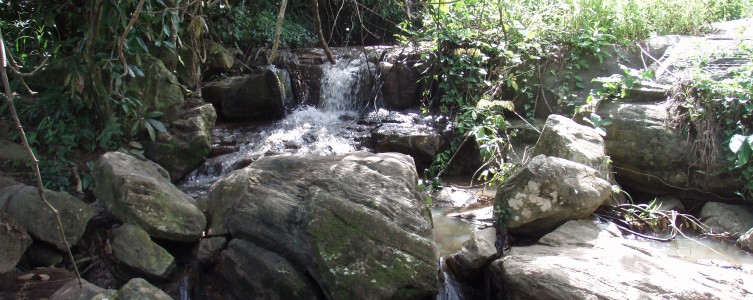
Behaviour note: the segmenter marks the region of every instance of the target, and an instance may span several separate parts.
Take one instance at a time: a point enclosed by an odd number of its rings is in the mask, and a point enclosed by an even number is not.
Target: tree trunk
[[[273,64],[276,58],[279,45],[280,36],[287,3],[287,0],[282,0],[280,6],[279,12],[277,20],[275,32],[273,45],[270,56],[268,58],[268,64]]]
[[[337,64],[331,51],[328,46],[322,30],[321,21],[319,14],[318,1],[316,0],[311,0],[312,4],[312,13],[314,17],[317,35],[318,35],[321,46],[324,50],[330,63]]]

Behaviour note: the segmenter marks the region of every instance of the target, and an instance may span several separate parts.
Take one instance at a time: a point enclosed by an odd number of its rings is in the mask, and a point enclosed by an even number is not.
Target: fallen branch
[[[326,54],[328,59],[332,64],[336,64],[336,61],[330,49],[327,44],[326,40],[323,34],[320,16],[319,15],[318,0],[311,0],[312,6],[312,13],[314,18],[316,30],[320,43]]]

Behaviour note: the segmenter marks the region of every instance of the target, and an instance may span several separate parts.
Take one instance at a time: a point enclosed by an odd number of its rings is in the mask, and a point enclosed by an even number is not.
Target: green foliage
[[[212,33],[218,36],[224,45],[235,45],[243,50],[254,46],[271,45],[274,40],[275,27],[279,7],[271,1],[254,1],[249,7],[235,6],[217,6],[207,12],[214,21]],[[310,8],[301,4],[305,3],[301,1],[290,0],[281,31],[280,42],[282,46],[293,48],[313,46],[317,41],[313,32],[313,23],[310,13]]]
[[[686,130],[696,132],[694,147],[695,152],[698,157],[700,165],[708,171],[714,171],[717,166],[713,163],[718,153],[724,155],[732,164],[735,169],[739,169],[742,175],[740,179],[745,190],[740,192],[750,195],[753,190],[753,153],[752,149],[753,133],[753,62],[749,62],[733,70],[730,75],[722,79],[713,77],[699,68],[690,78],[673,88],[672,94],[674,103],[675,125]],[[753,57],[753,47],[743,45],[743,49],[747,52],[748,57]],[[719,142],[728,146],[718,149]]]

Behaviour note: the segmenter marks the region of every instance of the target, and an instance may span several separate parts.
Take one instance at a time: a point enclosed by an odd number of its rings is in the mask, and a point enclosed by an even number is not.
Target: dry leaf
[[[22,280],[24,281],[32,279],[36,274],[34,273],[29,273],[17,277],[18,280]]]
[[[50,279],[50,275],[46,274],[39,274],[39,276],[42,282],[43,281],[48,281]]]

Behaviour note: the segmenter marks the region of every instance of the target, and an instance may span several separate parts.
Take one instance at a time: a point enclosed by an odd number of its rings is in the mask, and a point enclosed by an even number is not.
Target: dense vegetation
[[[753,4],[750,0],[703,0],[683,1],[591,0],[499,1],[491,0],[427,1],[319,0],[324,34],[330,45],[369,45],[395,42],[426,47],[439,63],[425,79],[435,82],[435,89],[426,93],[425,110],[438,109],[453,116],[457,139],[451,149],[439,155],[429,173],[431,177],[440,175],[458,147],[472,139],[478,143],[488,168],[481,176],[485,179],[503,179],[507,167],[502,159],[508,137],[504,115],[506,111],[530,112],[540,73],[547,64],[555,63],[573,71],[590,67],[582,60],[585,55],[602,55],[601,47],[613,43],[628,44],[652,35],[702,33],[707,23],[752,16]],[[159,118],[164,114],[144,102],[129,83],[144,78],[145,58],[150,54],[174,66],[191,64],[190,56],[202,56],[204,38],[246,51],[271,47],[279,4],[275,1],[202,1],[178,0],[76,1],[0,0],[0,28],[13,60],[12,89],[21,96],[16,101],[33,147],[42,157],[42,167],[48,188],[65,189],[71,185],[69,178],[74,166],[86,171],[86,165],[99,151],[121,149],[139,154],[141,143],[165,128]],[[285,48],[316,46],[310,0],[289,0],[280,42]],[[747,166],[753,142],[746,122],[729,132],[740,166]],[[750,99],[750,83],[741,86],[740,107],[746,108],[737,121],[750,117],[744,99]],[[582,79],[573,75],[571,89],[582,88]],[[3,103],[0,107],[0,119],[9,119]],[[184,92],[190,95],[195,88],[188,84]],[[701,90],[714,90],[700,83]],[[585,99],[572,99],[575,105]],[[512,107],[514,101],[523,107]],[[9,139],[17,139],[11,131]]]

